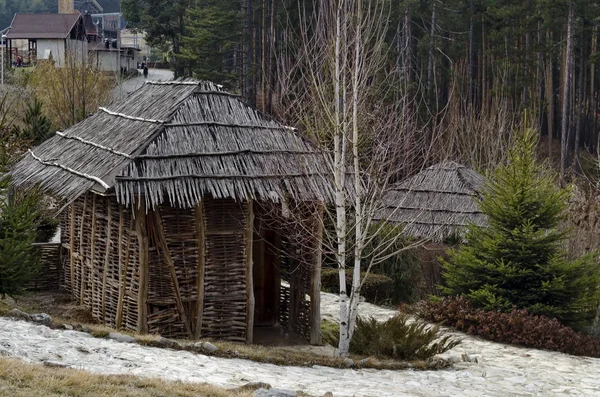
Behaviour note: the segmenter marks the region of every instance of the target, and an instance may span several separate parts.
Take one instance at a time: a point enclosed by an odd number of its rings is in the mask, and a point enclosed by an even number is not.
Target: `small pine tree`
[[[40,217],[39,211],[41,196],[36,193],[24,195],[14,195],[9,199],[2,199],[0,203],[0,295],[7,295],[11,296],[21,293],[27,282],[37,274],[39,261],[38,255],[31,244],[35,242],[37,234],[37,228]]]
[[[563,220],[570,190],[557,188],[555,175],[548,168],[541,165],[535,160],[536,133],[529,131],[510,149],[508,163],[499,167],[487,183],[479,203],[481,209],[488,217],[488,227],[469,226],[466,235],[466,245],[450,251],[449,261],[442,261],[444,284],[441,290],[447,294],[467,296],[475,304],[485,309],[509,311],[513,306],[527,309],[532,313],[556,318],[572,326],[579,326],[589,323],[594,317],[600,295],[600,269],[593,252],[571,262],[567,257],[562,244],[568,235],[558,228]]]
[[[15,134],[21,138],[32,143],[34,145],[38,145],[52,136],[52,125],[50,120],[43,114],[42,104],[37,98],[27,105],[27,109],[23,119],[24,127],[20,128],[15,126]]]

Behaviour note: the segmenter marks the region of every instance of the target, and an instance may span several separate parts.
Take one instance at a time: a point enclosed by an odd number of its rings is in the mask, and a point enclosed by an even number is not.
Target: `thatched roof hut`
[[[12,170],[13,182],[19,186],[37,185],[68,204],[63,212],[61,228],[64,251],[62,269],[63,285],[78,301],[90,307],[95,318],[108,325],[143,332],[154,332],[173,337],[214,337],[252,342],[254,326],[281,324],[307,337],[314,343],[319,343],[320,316],[319,312],[321,203],[330,196],[330,188],[322,175],[327,166],[324,156],[311,144],[291,129],[261,114],[215,84],[188,80],[158,83],[150,82],[127,98],[98,112],[33,149]],[[303,213],[295,219],[303,225],[284,223],[281,205],[273,204],[285,200],[295,202],[294,209]],[[286,275],[291,287],[281,285],[282,269],[293,269]],[[293,229],[304,230],[303,239],[292,239]]]
[[[484,177],[471,169],[451,161],[446,161],[427,168],[412,177],[393,186],[383,199],[383,207],[377,214],[377,219],[405,225],[404,230],[406,234],[420,238],[425,238],[437,241],[442,241],[449,236],[462,234],[464,227],[470,223],[483,226],[486,222],[485,215],[480,211],[475,200],[484,184]]]

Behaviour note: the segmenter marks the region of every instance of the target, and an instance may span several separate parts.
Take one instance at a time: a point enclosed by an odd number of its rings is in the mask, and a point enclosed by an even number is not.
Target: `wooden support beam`
[[[90,252],[89,269],[90,293],[90,308],[92,312],[92,315],[94,315],[94,301],[96,297],[95,291],[96,285],[95,281],[96,277],[95,266],[96,253],[97,229],[97,220],[96,216],[97,206],[97,195],[92,193],[92,220],[90,242]],[[87,266],[87,260],[86,263]]]
[[[148,309],[147,305],[148,289],[148,272],[149,268],[148,257],[148,238],[146,218],[146,209],[145,202],[143,197],[139,197],[135,214],[136,233],[139,247],[138,255],[139,271],[139,284],[137,300],[138,302],[138,319],[137,324],[138,332],[143,334],[148,332]]]
[[[322,251],[323,229],[323,206],[319,204],[314,214],[315,229],[314,233],[313,242],[315,244],[314,251],[314,259],[312,264],[311,281],[311,291],[310,295],[311,301],[310,338],[310,343],[313,345],[321,345],[321,321],[320,302],[321,280]]]
[[[205,263],[205,249],[206,245],[205,240],[204,204],[204,200],[203,199],[197,206],[195,210],[195,214],[196,230],[198,242],[198,258],[197,291],[198,297],[195,311],[196,313],[196,320],[193,337],[197,339],[201,337],[204,306],[204,285]]]
[[[70,239],[69,253],[69,257],[70,269],[69,268],[70,276],[70,280],[69,289],[73,298],[75,279],[75,260],[74,256],[75,246],[75,231],[76,201],[71,203],[70,220],[70,231],[69,235]],[[66,276],[65,279],[66,282]]]
[[[121,206],[120,210],[119,239],[119,292],[116,317],[115,323],[117,329],[121,329],[122,325],[124,302],[127,284],[127,274],[130,257],[130,245],[131,235],[134,229],[134,220],[131,219],[128,231],[124,248],[126,249],[124,262],[122,259],[123,242],[122,241],[124,230],[124,224],[123,209]]]
[[[79,242],[80,264],[80,286],[79,293],[80,305],[83,305],[84,301],[85,289],[85,262],[84,237],[84,233],[85,219],[87,207],[88,196],[87,193],[84,197],[84,201],[81,219],[79,233]]]
[[[274,239],[273,249],[274,261],[274,273],[273,280],[275,284],[274,288],[275,290],[275,297],[276,301],[274,317],[277,322],[280,321],[281,307],[281,276],[282,256],[281,239],[280,228],[276,228],[274,231],[275,234]]]
[[[183,323],[187,333],[191,337],[193,337],[190,324],[187,318],[183,304],[179,283],[174,263],[170,253],[166,239],[166,236],[162,224],[162,220],[160,214],[160,209],[156,208],[154,211],[154,216],[156,231],[156,240],[159,245],[170,273],[175,295],[175,299],[180,319]]]
[[[254,313],[255,309],[254,289],[253,282],[253,225],[254,221],[253,202],[252,200],[248,200],[248,204],[246,224],[246,298],[247,302],[246,323],[246,343],[253,344]]]
[[[101,310],[102,320],[105,324],[107,322],[106,313],[106,293],[107,275],[110,263],[110,257],[112,237],[112,212],[110,200],[105,198],[107,202],[107,217],[108,215],[107,224],[106,243],[103,270],[102,279],[101,306]]]

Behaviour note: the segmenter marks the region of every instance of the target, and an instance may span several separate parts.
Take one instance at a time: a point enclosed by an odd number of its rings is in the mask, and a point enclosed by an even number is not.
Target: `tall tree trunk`
[[[261,56],[261,110],[266,113],[267,93],[267,81],[268,83],[267,72],[268,68],[267,61],[267,54],[268,50],[267,45],[267,35],[270,30],[267,25],[268,15],[268,11],[267,0],[262,0],[262,18],[261,31],[262,35]]]
[[[256,104],[254,90],[255,86],[254,83],[253,56],[254,52],[253,41],[253,34],[254,30],[253,23],[253,7],[252,0],[246,0],[246,34],[247,38],[246,47],[246,94],[245,92],[246,100],[250,105],[255,106]]]
[[[474,85],[475,75],[474,77],[475,68],[474,61],[475,57],[474,53],[475,49],[474,40],[474,0],[470,0],[470,7],[469,30],[469,41],[468,48],[469,46],[468,57],[468,101],[471,106],[473,104],[474,96]]]
[[[543,58],[541,49],[542,41],[542,23],[541,19],[538,14],[537,27],[537,42],[536,69],[536,93],[537,99],[536,108],[538,115],[538,123],[541,131],[542,128],[543,112],[543,98],[544,94],[543,85]]]
[[[585,92],[584,75],[586,74],[584,60],[585,50],[583,33],[580,36],[580,62],[578,83],[577,92],[576,122],[575,125],[575,135],[574,150],[572,164],[574,170],[578,171],[579,165],[579,149],[583,118],[583,113],[584,109],[583,102]]]
[[[589,97],[590,103],[589,107],[593,118],[592,123],[592,131],[596,131],[596,113],[597,115],[596,107],[596,101],[595,78],[595,72],[597,65],[591,62],[590,67],[590,74]],[[594,24],[592,32],[591,49],[591,54],[597,53],[598,31],[598,25]],[[595,145],[598,155],[600,155],[600,130],[595,137]]]
[[[273,95],[276,90],[276,47],[277,43],[276,36],[276,26],[275,24],[277,7],[276,9],[277,1],[275,0],[271,0],[270,31],[270,51],[269,72],[268,74],[269,78],[267,102],[267,113],[272,114],[273,112]]]
[[[547,114],[548,142],[548,148],[549,158],[552,154],[552,144],[554,132],[555,109],[554,108],[555,99],[554,97],[553,74],[553,68],[552,55],[547,53],[546,68],[546,92]],[[552,34],[549,29],[547,32],[547,45],[550,45],[552,41]]]
[[[438,0],[433,0],[432,3],[431,23],[430,34],[430,40],[428,52],[428,58],[427,81],[427,94],[429,99],[429,103],[432,104],[434,95],[433,96],[433,92],[435,73],[434,69],[435,67],[435,59],[434,55],[435,45],[435,39],[437,19],[436,12],[436,1]]]
[[[569,4],[567,27],[567,38],[564,65],[563,84],[563,98],[561,116],[561,157],[560,176],[561,182],[565,182],[568,160],[568,140],[569,118],[569,97],[571,92],[572,76],[573,75],[572,64],[574,41],[574,7],[572,1]]]

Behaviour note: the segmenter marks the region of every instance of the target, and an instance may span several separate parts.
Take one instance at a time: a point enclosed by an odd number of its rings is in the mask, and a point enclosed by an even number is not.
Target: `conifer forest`
[[[385,44],[379,55],[386,57],[386,74],[397,74],[394,82],[408,99],[404,110],[418,136],[415,141],[428,143],[428,158],[453,157],[480,170],[485,170],[497,163],[503,145],[499,138],[508,136],[518,126],[532,127],[539,131],[542,147],[560,169],[562,177],[581,170],[580,148],[595,157],[598,146],[599,69],[598,28],[600,21],[600,3],[588,0],[376,0],[371,5],[383,13]],[[122,0],[122,8],[129,26],[144,30],[151,45],[169,42],[168,56],[178,77],[187,76],[212,80],[236,90],[250,103],[262,110],[286,119],[290,105],[290,86],[302,71],[298,69],[300,43],[318,32],[319,16],[332,2],[309,0]],[[377,89],[376,80],[382,77],[373,74],[373,89]]]

